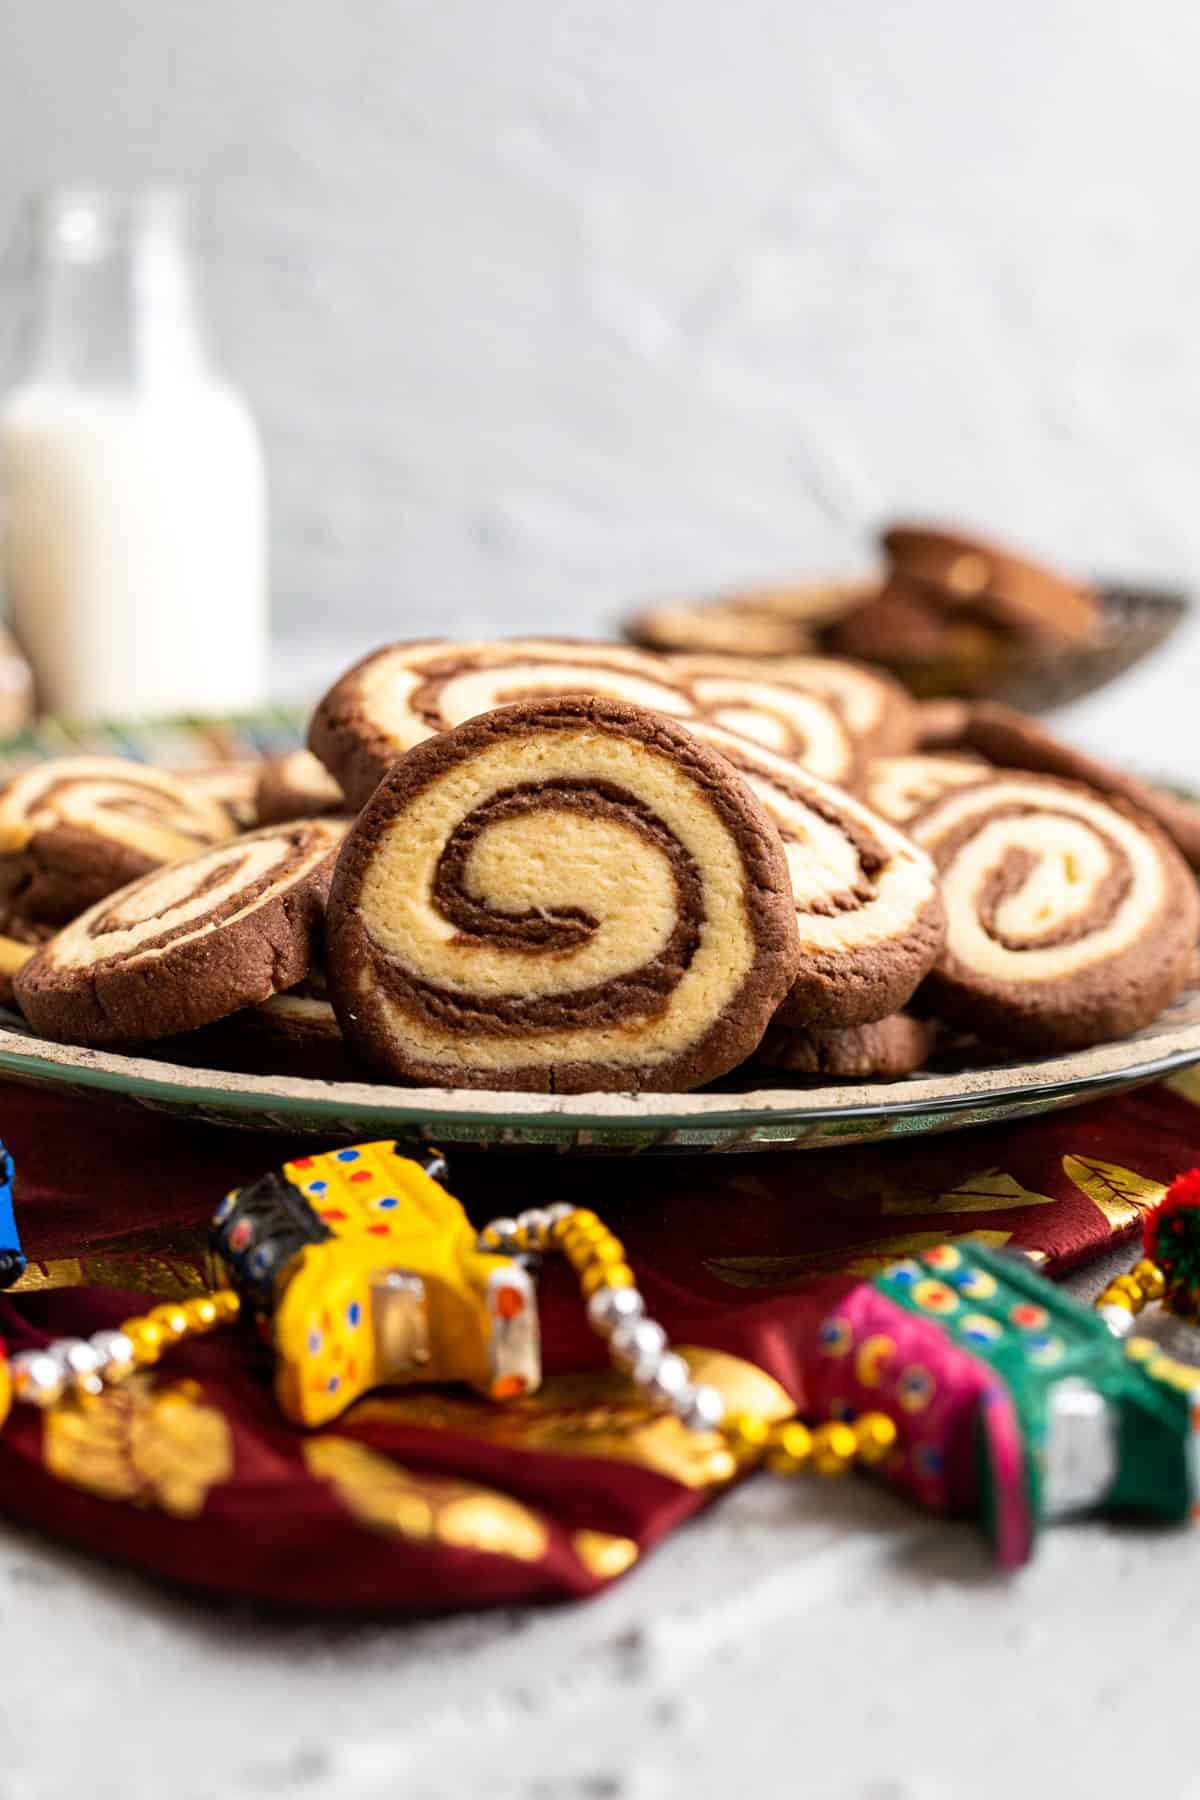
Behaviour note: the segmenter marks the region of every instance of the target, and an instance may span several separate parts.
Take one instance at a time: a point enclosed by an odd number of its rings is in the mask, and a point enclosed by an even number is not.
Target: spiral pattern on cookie
[[[976,785],[991,778],[994,772],[988,764],[963,756],[941,755],[915,752],[910,754],[876,758],[869,763],[862,784],[862,796],[878,813],[896,823],[906,823],[947,792]]]
[[[943,942],[944,922],[932,860],[896,828],[853,797],[778,756],[714,725],[699,721],[689,727],[732,763],[759,799],[781,835],[791,883],[802,954],[799,971],[778,1017],[789,1025],[843,1027],[872,1022],[893,1013],[906,1002],[936,960]]]
[[[1200,919],[1196,884],[1177,850],[1151,820],[1080,785],[1014,773],[944,795],[909,826],[938,865],[947,913],[946,947],[925,990],[938,1015],[1001,1043],[1050,1050],[1100,1042],[1146,1025],[1188,982]]]
[[[137,1043],[192,1030],[296,985],[307,977],[319,952],[324,899],[345,828],[339,821],[313,820],[254,832],[149,874],[106,897],[58,932],[18,974],[15,984],[19,1005],[36,1030],[63,1041],[93,1044]]]
[[[194,854],[198,848],[230,838],[235,827],[225,811],[206,795],[193,792],[167,771],[121,759],[79,756],[38,764],[17,775],[0,794],[0,896],[28,917],[60,923],[143,872]]]
[[[394,644],[372,654],[345,674],[315,709],[308,743],[356,806],[364,803],[391,762],[416,744],[497,707],[539,697],[578,694],[604,696],[683,719],[695,711],[685,685],[672,675],[665,661],[623,646],[534,639],[460,644],[441,642]]]
[[[670,660],[689,687],[699,718],[784,757],[828,781],[844,785],[853,784],[860,762],[859,746],[837,700],[761,673],[739,670],[730,659],[675,658]]]
[[[326,963],[330,992],[347,1038],[359,1055],[394,1077],[429,1084],[573,1092],[591,1089],[684,1089],[734,1067],[755,1046],[796,971],[799,947],[782,845],[762,807],[730,766],[674,722],[620,702],[569,698],[504,707],[417,747],[387,774],[351,833],[338,865],[328,912]]]

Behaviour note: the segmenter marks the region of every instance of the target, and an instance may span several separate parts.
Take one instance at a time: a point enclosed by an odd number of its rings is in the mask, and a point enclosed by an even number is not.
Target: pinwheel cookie
[[[997,1043],[1036,1050],[1081,1047],[1121,1036],[1149,1022],[1187,985],[1200,923],[1200,900],[1194,879],[1174,845],[1152,820],[1117,799],[1107,799],[1083,786],[1031,774],[999,772],[986,782],[943,795],[908,827],[939,866],[948,924],[945,950],[921,994],[938,1016]]]
[[[34,1028],[53,1039],[81,1044],[131,1044],[187,1032],[298,984],[308,975],[320,945],[323,902],[344,827],[337,822],[316,820],[257,831],[150,874],[102,900],[64,928],[19,971],[14,984],[19,1005]]]
[[[994,772],[989,764],[969,756],[913,752],[908,754],[876,758],[868,765],[861,788],[863,798],[879,813],[896,823],[903,824],[930,805],[945,792],[977,784],[990,778]]]
[[[392,644],[368,656],[339,680],[316,708],[309,732],[310,747],[337,780],[354,806],[363,805],[394,760],[418,743],[502,705],[543,696],[574,694],[605,696],[676,717],[690,717],[695,709],[686,689],[661,659],[622,646],[547,640],[512,640],[458,645],[440,641]]]
[[[842,1028],[882,1019],[904,1005],[938,957],[944,937],[944,921],[935,872],[929,857],[893,826],[856,799],[767,750],[702,721],[691,728],[730,761],[754,791],[781,834],[792,887],[802,954],[798,971],[778,1021],[804,1027]]]
[[[755,796],[728,763],[675,722],[618,701],[569,697],[503,707],[419,746],[389,771],[353,829],[338,864],[328,909],[326,963],[331,997],[351,1047],[385,1074],[420,1083],[567,1092],[603,1089],[683,1091],[731,1069],[752,1051],[795,977],[799,954],[795,911],[780,837]]]
[[[341,788],[311,751],[301,749],[268,759],[259,766],[255,792],[255,812],[258,825],[275,824],[347,811],[348,804]]]
[[[806,1030],[772,1026],[755,1054],[754,1061],[761,1066],[790,1073],[844,1079],[897,1078],[914,1072],[923,1066],[934,1043],[936,1029],[931,1023],[899,1012],[879,1021],[843,1029]]]
[[[863,751],[837,697],[795,684],[727,658],[675,657],[668,660],[678,679],[687,683],[699,719],[767,749],[830,782],[851,786],[859,772]]]
[[[234,824],[221,805],[164,771],[130,761],[80,755],[39,764],[18,774],[0,794],[0,896],[7,908],[31,920],[62,923],[142,874],[233,836]]]

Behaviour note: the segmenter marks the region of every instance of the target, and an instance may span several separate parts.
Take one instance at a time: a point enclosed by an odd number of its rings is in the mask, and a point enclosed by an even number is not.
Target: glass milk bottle
[[[0,534],[8,615],[34,667],[41,708],[77,719],[234,712],[259,707],[266,696],[267,622],[266,482],[260,440],[249,408],[210,360],[204,339],[178,197],[154,192],[133,197],[63,191],[39,206],[33,223],[31,312],[23,362],[0,410]]]

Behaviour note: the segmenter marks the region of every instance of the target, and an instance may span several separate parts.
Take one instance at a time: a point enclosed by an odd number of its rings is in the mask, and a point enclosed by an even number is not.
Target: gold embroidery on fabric
[[[578,1559],[591,1574],[599,1579],[611,1579],[625,1572],[637,1560],[638,1545],[631,1539],[594,1530],[580,1529],[571,1534],[571,1545]]]
[[[200,1387],[190,1380],[155,1389],[152,1377],[143,1374],[92,1398],[53,1407],[44,1417],[43,1460],[48,1470],[60,1480],[103,1498],[154,1507],[180,1520],[199,1517],[211,1488],[229,1479],[233,1470],[233,1441],[228,1422],[220,1411],[202,1403]]]
[[[304,1440],[301,1448],[309,1473],[330,1483],[348,1512],[367,1528],[414,1543],[484,1551],[534,1563],[544,1557],[549,1541],[548,1527],[540,1514],[501,1493],[454,1478],[409,1469],[376,1450],[336,1434],[325,1434]]]
[[[176,1298],[204,1291],[209,1285],[205,1277],[207,1235],[203,1228],[133,1233],[79,1257],[32,1260],[11,1291],[17,1292],[88,1285],[144,1291],[160,1298]]]
[[[612,1370],[552,1376],[536,1392],[499,1405],[461,1394],[419,1390],[363,1399],[348,1416],[355,1423],[379,1422],[441,1430],[533,1452],[606,1458],[636,1464],[695,1489],[730,1480],[736,1464],[719,1433],[693,1432],[674,1419],[655,1412],[626,1378]],[[748,1361],[713,1349],[680,1346],[693,1378],[717,1387],[731,1410],[756,1411],[770,1419],[787,1418],[795,1408],[785,1390],[767,1373]]]
[[[1114,1232],[1136,1223],[1147,1209],[1157,1204],[1166,1191],[1164,1185],[1125,1167],[1082,1156],[1066,1155],[1061,1163],[1065,1174],[1102,1212]]]
[[[724,1284],[740,1288],[775,1289],[809,1276],[833,1274],[874,1275],[894,1261],[949,1241],[971,1240],[998,1249],[1011,1239],[1011,1231],[984,1229],[955,1233],[943,1229],[868,1240],[856,1246],[778,1256],[731,1256],[705,1259],[704,1268]]]
[[[998,1211],[1054,1204],[1054,1197],[1027,1189],[1013,1176],[997,1168],[988,1168],[968,1176],[958,1185],[939,1194],[908,1188],[882,1193],[881,1215],[931,1213],[963,1214]]]

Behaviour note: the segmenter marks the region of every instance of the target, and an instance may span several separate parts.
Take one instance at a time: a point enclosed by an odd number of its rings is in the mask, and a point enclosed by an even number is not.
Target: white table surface
[[[597,1601],[569,1607],[507,1610],[416,1624],[268,1617],[248,1607],[196,1601],[27,1533],[0,1525],[0,1800],[428,1800],[477,1795],[493,1800],[635,1800],[730,1794],[859,1800],[964,1800],[964,1796],[1200,1796],[1194,1695],[1200,1659],[1200,1536],[1085,1523],[1051,1531],[1031,1568],[999,1578],[973,1530],[928,1518],[869,1483],[785,1483],[763,1476],[721,1500]],[[1200,781],[1196,630],[1113,693],[1064,713],[1059,724],[1081,745],[1138,766]],[[1174,1327],[1173,1348],[1195,1360],[1200,1342]],[[1095,1265],[1074,1283],[1090,1294],[1109,1270]],[[285,665],[293,677],[313,659],[294,656]]]

